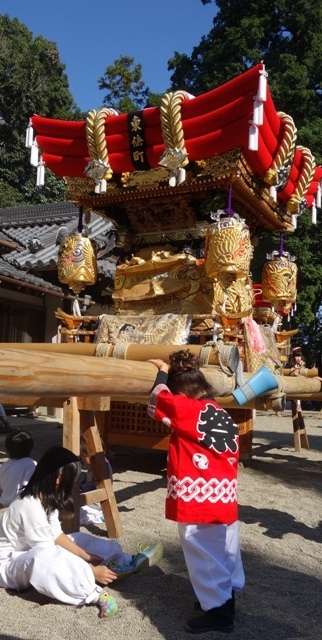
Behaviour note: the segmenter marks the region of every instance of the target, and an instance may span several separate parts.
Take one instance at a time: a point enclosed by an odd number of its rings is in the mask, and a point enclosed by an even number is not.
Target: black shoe
[[[233,589],[232,594],[232,598],[229,599],[225,604],[228,608],[230,612],[233,617],[235,616],[235,593]],[[196,600],[194,603],[194,608],[199,611],[203,611],[203,610],[199,601],[200,600]]]
[[[223,633],[231,633],[234,629],[234,617],[229,611],[229,606],[228,608],[226,603],[220,607],[216,607],[211,609],[202,615],[188,620],[185,626],[185,630],[192,633],[203,633],[209,631],[219,631]]]

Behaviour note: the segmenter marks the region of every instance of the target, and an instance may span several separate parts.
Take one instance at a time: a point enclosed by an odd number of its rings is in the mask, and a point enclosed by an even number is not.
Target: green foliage
[[[65,192],[63,182],[53,176],[50,189],[48,183],[41,193],[39,188],[31,187],[36,181],[35,168],[30,166],[29,157],[30,152],[25,147],[25,132],[30,117],[35,113],[55,118],[74,119],[80,112],[76,108],[68,87],[68,80],[64,71],[66,66],[60,62],[56,44],[46,40],[41,36],[34,38],[31,32],[15,18],[11,20],[8,16],[0,14],[0,196],[0,206],[13,206],[21,204],[33,204],[48,201],[60,200]]]
[[[103,76],[98,81],[99,89],[106,90],[103,102],[107,106],[116,110],[120,113],[125,113],[141,109],[146,106],[148,98],[150,92],[142,79],[142,68],[141,64],[135,64],[133,58],[128,56],[120,56],[118,59],[114,60],[114,64],[107,67]]]

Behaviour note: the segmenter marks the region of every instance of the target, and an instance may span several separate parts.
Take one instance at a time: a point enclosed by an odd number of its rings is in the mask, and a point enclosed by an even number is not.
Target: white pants
[[[193,525],[178,523],[178,530],[191,584],[203,610],[207,611],[212,608],[220,606],[232,597],[232,590],[239,590],[243,588],[245,580],[239,545],[239,532],[238,521],[230,525],[211,524],[207,525]]]
[[[18,590],[26,589],[31,585],[40,593],[68,604],[79,605],[98,602],[101,589],[95,582],[93,571],[88,563],[70,552],[57,545],[53,545],[49,547],[37,547],[25,552],[16,552],[9,558],[0,563],[0,587]],[[89,553],[98,555],[106,559],[110,559],[121,565],[128,565],[132,559],[131,554],[124,553],[116,540],[103,539],[81,532],[77,532],[67,536]]]

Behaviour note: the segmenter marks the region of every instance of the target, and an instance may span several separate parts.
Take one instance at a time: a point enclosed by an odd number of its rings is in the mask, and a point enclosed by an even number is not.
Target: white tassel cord
[[[321,208],[321,181],[320,179],[317,186],[316,199],[316,206],[319,208]]]
[[[293,214],[291,218],[291,221],[294,228],[295,230],[297,227],[297,216]]]
[[[259,72],[259,84],[258,88],[257,99],[264,102],[267,98],[267,71],[266,73],[265,68],[263,65],[263,69]]]
[[[73,315],[78,316],[78,317],[81,316],[81,312],[79,302],[77,298],[75,298],[75,300],[73,302]]]
[[[264,114],[264,110],[263,101],[258,100],[255,96],[254,101],[253,122],[254,124],[259,126],[263,125]]]
[[[169,186],[171,187],[175,187],[177,183],[177,181],[176,174],[174,172],[170,172],[169,179]]]
[[[101,179],[99,182],[99,193],[105,193],[107,189],[107,181],[105,179]]]
[[[177,184],[179,185],[183,183],[185,181],[186,177],[186,170],[182,167],[180,167],[178,171],[177,178]]]
[[[32,144],[31,146],[30,163],[33,166],[37,167],[39,162],[39,150],[38,145],[36,139]]]
[[[269,189],[269,194],[272,199],[276,202],[277,198],[277,191],[275,186],[273,185],[271,185]]]
[[[252,150],[257,151],[258,149],[258,128],[251,120],[249,130],[249,137],[248,146],[249,150]]]
[[[312,224],[317,224],[317,212],[315,200],[314,198],[312,205],[311,214],[311,220]]]
[[[45,181],[44,179],[45,177],[45,164],[42,159],[42,156],[37,167],[37,173],[36,186],[43,186]]]
[[[31,148],[33,143],[33,135],[34,133],[32,125],[30,121],[26,130],[26,134],[25,145],[26,148]]]

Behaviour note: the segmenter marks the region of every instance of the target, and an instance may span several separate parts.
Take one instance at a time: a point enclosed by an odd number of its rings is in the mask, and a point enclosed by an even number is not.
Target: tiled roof
[[[31,286],[34,288],[39,288],[49,293],[54,292],[60,293],[62,298],[64,294],[61,287],[56,286],[48,282],[41,278],[27,272],[21,269],[19,269],[9,264],[4,260],[0,256],[0,279],[6,280],[6,278],[12,279],[18,283],[21,282],[22,285]]]
[[[63,202],[61,203],[54,203],[16,207],[0,208],[0,226],[3,230],[7,225],[12,226],[16,225],[21,226],[24,221],[31,224],[36,221],[43,221],[54,222],[56,217],[58,221],[63,217],[78,217],[79,208],[71,202]]]
[[[3,237],[18,245],[23,249],[13,250],[3,256],[6,261],[16,267],[29,270],[40,270],[57,267],[58,248],[57,239],[59,232],[62,228],[69,233],[77,230],[79,211],[77,207],[71,203],[56,203],[48,205],[39,205],[27,207],[0,209],[0,227]],[[89,224],[82,224],[87,231],[89,239],[95,239],[98,249],[104,249],[105,260],[98,260],[99,273],[109,276],[113,275],[115,266],[114,261],[110,261],[105,255],[114,248],[114,236],[110,233],[113,228],[112,223],[92,212]]]
[[[66,231],[70,233],[77,230],[79,219],[79,208],[72,203],[63,202],[40,205],[6,208],[0,208],[0,246],[5,251],[0,259],[0,275],[32,285],[39,286],[47,290],[62,292],[61,288],[57,287],[30,273],[41,270],[56,270],[57,264],[59,241],[59,235],[64,235]],[[89,238],[95,240],[98,249],[98,273],[108,278],[113,278],[115,271],[115,260],[107,258],[107,254],[113,249],[115,242],[112,223],[92,211],[89,224],[83,223]],[[100,251],[104,256],[99,257]],[[60,229],[64,234],[59,234]]]

